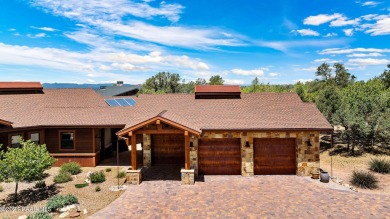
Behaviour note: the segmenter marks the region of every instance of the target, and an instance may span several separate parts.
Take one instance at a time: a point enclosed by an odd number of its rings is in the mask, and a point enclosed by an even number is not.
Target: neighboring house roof
[[[197,85],[199,86],[195,86],[195,93],[240,93],[241,91],[240,86],[238,85]]]
[[[13,122],[12,127],[49,126],[122,126],[129,128],[155,117],[158,116],[196,131],[205,130],[313,130],[332,130],[331,125],[319,111],[314,104],[303,103],[296,93],[262,93],[242,94],[240,99],[195,99],[194,94],[144,94],[133,98],[136,102],[135,106],[117,107],[111,107],[106,104],[103,97],[91,89],[44,89],[44,94],[10,95],[0,95],[0,119]]]
[[[41,89],[43,88],[40,82],[0,82],[0,89]]]
[[[141,86],[139,85],[125,85],[121,86],[104,86],[104,89],[99,89],[95,91],[99,93],[103,96],[116,96],[124,94],[128,92],[134,91],[135,90],[139,90]]]

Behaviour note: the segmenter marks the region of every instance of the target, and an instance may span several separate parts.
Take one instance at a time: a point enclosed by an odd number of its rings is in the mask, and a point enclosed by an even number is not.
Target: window
[[[73,131],[60,131],[60,149],[75,149],[75,132]]]
[[[30,140],[36,144],[39,144],[40,142],[40,133],[39,132],[37,133],[30,133]]]
[[[11,147],[16,148],[16,147],[20,147],[21,145],[20,146],[20,141],[22,137],[19,133],[18,135],[12,135],[11,138]]]

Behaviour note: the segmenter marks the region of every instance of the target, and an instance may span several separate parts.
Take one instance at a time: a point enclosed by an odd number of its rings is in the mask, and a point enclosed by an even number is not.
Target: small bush
[[[79,163],[75,162],[69,162],[64,164],[60,167],[60,171],[65,172],[67,172],[73,175],[76,175],[82,172],[81,168]]]
[[[126,176],[126,172],[125,171],[121,171],[117,173],[116,178],[125,178]]]
[[[48,211],[55,211],[68,205],[74,204],[78,203],[78,199],[73,195],[69,195],[71,194],[63,196],[61,195],[56,195],[52,197],[48,200],[47,207]]]
[[[0,184],[0,192],[3,192],[3,188]]]
[[[106,168],[105,171],[107,172],[111,172],[112,169],[110,168]]]
[[[106,180],[105,175],[103,171],[97,171],[99,172],[94,172],[90,174],[89,178],[92,184],[93,183],[101,183],[105,181]]]
[[[38,212],[36,213],[28,216],[27,219],[52,219],[53,217],[47,212]]]
[[[54,177],[54,182],[57,183],[65,183],[73,180],[73,179],[70,173],[66,172],[64,172],[60,171],[59,174]]]
[[[95,189],[96,193],[97,192],[101,191],[100,185],[99,187],[98,185]]]
[[[390,173],[390,161],[385,159],[383,159],[375,158],[371,160],[369,164],[371,170],[376,172],[384,174],[389,173]]]
[[[376,177],[372,173],[364,171],[353,171],[351,183],[356,186],[362,188],[367,189],[374,189],[378,187],[377,184],[378,181],[377,181]]]
[[[45,181],[37,181],[34,186],[35,189],[45,188],[46,186],[46,185]]]
[[[89,185],[88,183],[83,183],[79,184],[75,184],[76,189],[77,188],[81,188],[85,187]]]

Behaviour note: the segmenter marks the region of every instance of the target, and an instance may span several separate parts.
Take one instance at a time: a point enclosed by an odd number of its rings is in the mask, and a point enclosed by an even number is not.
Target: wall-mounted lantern
[[[246,147],[250,147],[249,141],[246,141],[245,145]]]

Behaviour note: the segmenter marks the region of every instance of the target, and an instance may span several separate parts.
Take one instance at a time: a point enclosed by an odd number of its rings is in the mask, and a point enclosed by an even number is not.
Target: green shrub
[[[37,181],[34,186],[35,189],[44,188],[46,187],[46,185],[45,181],[41,180],[43,181]]]
[[[390,173],[390,160],[375,158],[371,160],[369,164],[371,170],[376,172],[384,174],[389,173]]]
[[[110,168],[106,168],[105,171],[107,172],[111,172],[112,169]]]
[[[81,188],[85,187],[89,185],[88,183],[83,183],[79,184],[75,184],[76,189],[77,188]]]
[[[106,180],[105,175],[103,171],[97,171],[99,172],[94,172],[90,174],[89,178],[92,184],[93,183],[101,183],[105,181]]]
[[[54,177],[54,182],[57,183],[63,183],[68,182],[73,180],[73,179],[70,173],[66,172],[64,172],[60,171],[59,174]]]
[[[36,213],[28,216],[27,219],[52,219],[53,217],[47,212],[38,212]]]
[[[81,168],[79,163],[75,162],[69,162],[64,164],[60,167],[60,171],[65,172],[67,172],[73,175],[76,175],[82,172]]]
[[[121,171],[117,173],[116,178],[125,178],[126,176],[126,172],[125,171]]]
[[[96,193],[97,192],[101,191],[100,185],[99,187],[98,185],[95,189]]]
[[[78,203],[78,199],[73,195],[71,195],[69,194],[64,196],[60,195],[56,195],[52,197],[48,200],[47,207],[48,211],[55,211],[68,205],[74,204]]]
[[[0,184],[0,192],[3,192],[3,188]]]
[[[364,171],[353,171],[351,182],[354,185],[361,188],[368,189],[374,189],[378,187],[377,184],[378,182],[376,178],[372,173]]]

